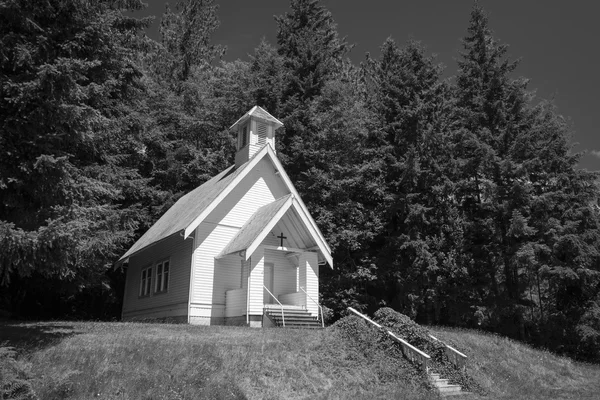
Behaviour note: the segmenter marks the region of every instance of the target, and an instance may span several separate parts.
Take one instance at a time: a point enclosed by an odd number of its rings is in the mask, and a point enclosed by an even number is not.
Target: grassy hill
[[[375,331],[360,323],[340,323],[321,331],[221,327],[204,327],[162,324],[54,322],[42,323],[5,323],[0,323],[0,343],[15,347],[18,352],[17,361],[12,361],[6,351],[0,353],[0,388],[12,379],[29,383],[40,399],[345,399],[438,399],[438,395],[427,382],[424,375],[403,359],[397,348],[380,339]],[[473,394],[461,397],[471,399],[588,399],[597,398],[600,391],[600,366],[577,363],[503,338],[477,332],[435,328],[431,332],[453,344],[469,356],[468,372],[480,385],[485,396]]]

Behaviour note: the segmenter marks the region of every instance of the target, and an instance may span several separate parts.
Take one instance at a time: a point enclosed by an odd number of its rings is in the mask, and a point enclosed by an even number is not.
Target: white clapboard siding
[[[213,304],[225,304],[225,293],[226,291],[240,288],[242,281],[241,277],[242,271],[241,257],[236,254],[225,257],[221,259],[215,260],[214,282],[213,297]]]
[[[263,285],[264,281],[264,251],[262,247],[258,247],[256,251],[252,255],[250,259],[251,262],[249,284],[249,290],[250,292],[248,296],[249,306],[249,311],[250,315],[262,315],[263,311],[264,301],[263,297],[264,295]]]
[[[266,159],[262,159],[257,165],[223,200],[207,217],[205,221],[227,226],[242,227],[251,216],[255,213],[257,209],[276,200],[290,193],[280,177],[276,176],[274,172],[274,168],[270,161]]]
[[[317,316],[318,306],[314,303],[319,301],[318,275],[319,271],[318,260],[317,254],[312,252],[300,253],[299,262],[299,286],[303,287],[307,294],[306,297],[306,308],[313,316]],[[313,302],[310,298],[311,298],[315,301]]]
[[[295,292],[296,286],[296,266],[285,256],[286,252],[270,250],[265,250],[265,262],[274,264],[273,285],[273,293],[276,297],[282,294]]]
[[[155,244],[148,249],[130,258],[127,273],[123,309],[123,319],[128,319],[132,317],[141,318],[155,318],[187,315],[187,307],[189,291],[191,261],[193,240],[190,238],[186,240],[177,233]],[[167,259],[170,260],[168,289],[166,293],[154,293],[154,289],[156,277],[156,263]],[[152,290],[150,296],[139,297],[141,270],[152,265]]]
[[[240,286],[232,286],[227,283],[217,282],[217,278],[224,275],[221,273],[215,274],[215,265],[218,261],[214,259],[221,251],[226,243],[228,243],[239,230],[239,228],[217,225],[209,223],[202,223],[196,230],[196,243],[198,244],[194,252],[194,281],[192,287],[192,302],[206,305],[215,304],[224,304],[224,286],[232,289]],[[239,273],[240,267],[239,261],[241,258],[237,257],[237,268]],[[237,256],[230,256],[225,259],[232,258]]]
[[[302,292],[300,290],[300,292],[284,294],[280,295],[278,298],[281,303],[285,305],[290,305],[305,306],[306,304],[306,295]]]
[[[318,306],[314,303],[319,301],[319,271],[318,258],[317,253],[306,253],[307,255],[306,281],[306,285],[305,290],[310,297],[315,300],[314,302],[307,298],[306,303],[307,310],[311,312],[316,317],[318,312]]]
[[[241,316],[246,314],[246,309],[247,289],[240,289],[230,290],[226,291],[226,302],[225,317],[230,317]]]
[[[261,207],[272,202],[277,198],[287,194],[287,189],[284,184],[274,173],[273,167],[267,160],[262,160],[253,171],[249,173],[196,230],[196,248],[194,252],[194,281],[192,287],[192,306],[197,305],[208,306],[212,304],[221,306],[225,305],[225,291],[240,288],[241,278],[241,257],[234,254],[215,261],[215,258],[252,215]]]

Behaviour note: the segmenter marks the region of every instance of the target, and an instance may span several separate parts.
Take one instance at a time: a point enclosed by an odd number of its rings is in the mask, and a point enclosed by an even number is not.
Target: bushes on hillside
[[[21,400],[37,400],[38,398],[34,392],[29,381],[29,377],[26,368],[23,364],[16,360],[16,351],[11,347],[4,347],[0,346],[0,399]]]
[[[484,394],[484,391],[478,383],[464,371],[456,369],[446,355],[444,345],[430,337],[428,330],[405,315],[386,307],[378,310],[374,315],[374,320],[388,330],[430,356],[431,360],[429,365],[432,372],[438,373],[444,378],[449,379],[450,383],[460,385],[464,390]],[[404,358],[399,345],[386,335],[384,331],[376,329],[357,317],[351,316],[342,319],[333,326],[349,338],[353,338],[364,348],[370,348],[375,347],[383,350],[382,351],[395,357]],[[416,372],[416,367],[412,367]]]

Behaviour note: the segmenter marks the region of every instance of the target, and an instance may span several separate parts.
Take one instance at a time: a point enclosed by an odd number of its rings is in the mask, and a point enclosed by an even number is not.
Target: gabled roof
[[[293,194],[289,194],[266,205],[258,209],[231,240],[216,258],[220,258],[230,254],[243,251],[242,256],[247,261],[261,243],[286,213],[291,212],[298,218],[298,222],[309,235],[316,246],[312,247],[311,251],[318,250],[331,267],[333,267],[333,260],[327,245],[311,227],[311,223],[306,217],[297,199]]]
[[[235,235],[216,258],[244,250],[247,250],[260,237],[263,232],[267,232],[271,230],[273,225],[277,222],[284,213],[288,210],[292,203],[293,195],[289,194],[258,209],[242,227],[239,232]],[[246,259],[252,253],[248,253]],[[262,242],[263,236],[258,243]]]
[[[275,125],[275,130],[284,125],[283,123],[259,106],[255,106],[245,114],[233,124],[230,128],[230,130],[242,123],[243,123],[251,117],[258,118],[271,123]]]
[[[147,247],[176,233],[181,232],[184,239],[188,237],[253,168],[265,157],[269,158],[275,167],[275,172],[278,172],[294,199],[293,204],[299,215],[305,222],[307,228],[313,237],[318,238],[317,242],[326,259],[331,260],[331,251],[322,234],[306,208],[299,195],[270,145],[267,144],[248,161],[236,169],[233,165],[181,198],[117,261],[117,265]]]

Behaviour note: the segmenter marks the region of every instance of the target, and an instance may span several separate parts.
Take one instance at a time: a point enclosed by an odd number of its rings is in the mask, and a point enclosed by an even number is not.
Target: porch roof
[[[288,194],[258,209],[226,246],[216,258],[248,249],[262,232],[271,229],[266,229],[272,222],[273,226],[288,209],[291,205],[293,196],[292,194]],[[279,215],[279,218],[275,218]]]
[[[244,252],[240,254],[247,261],[254,252],[267,236],[285,216],[289,211],[289,219],[293,214],[293,219],[296,232],[302,231],[306,238],[302,247],[309,245],[311,249],[296,248],[297,251],[318,251],[323,259],[328,262],[331,267],[333,267],[333,261],[325,245],[321,241],[319,236],[312,232],[308,223],[304,219],[294,194],[288,194],[258,209],[216,257],[218,259],[230,254]],[[285,250],[285,246],[280,249]]]

